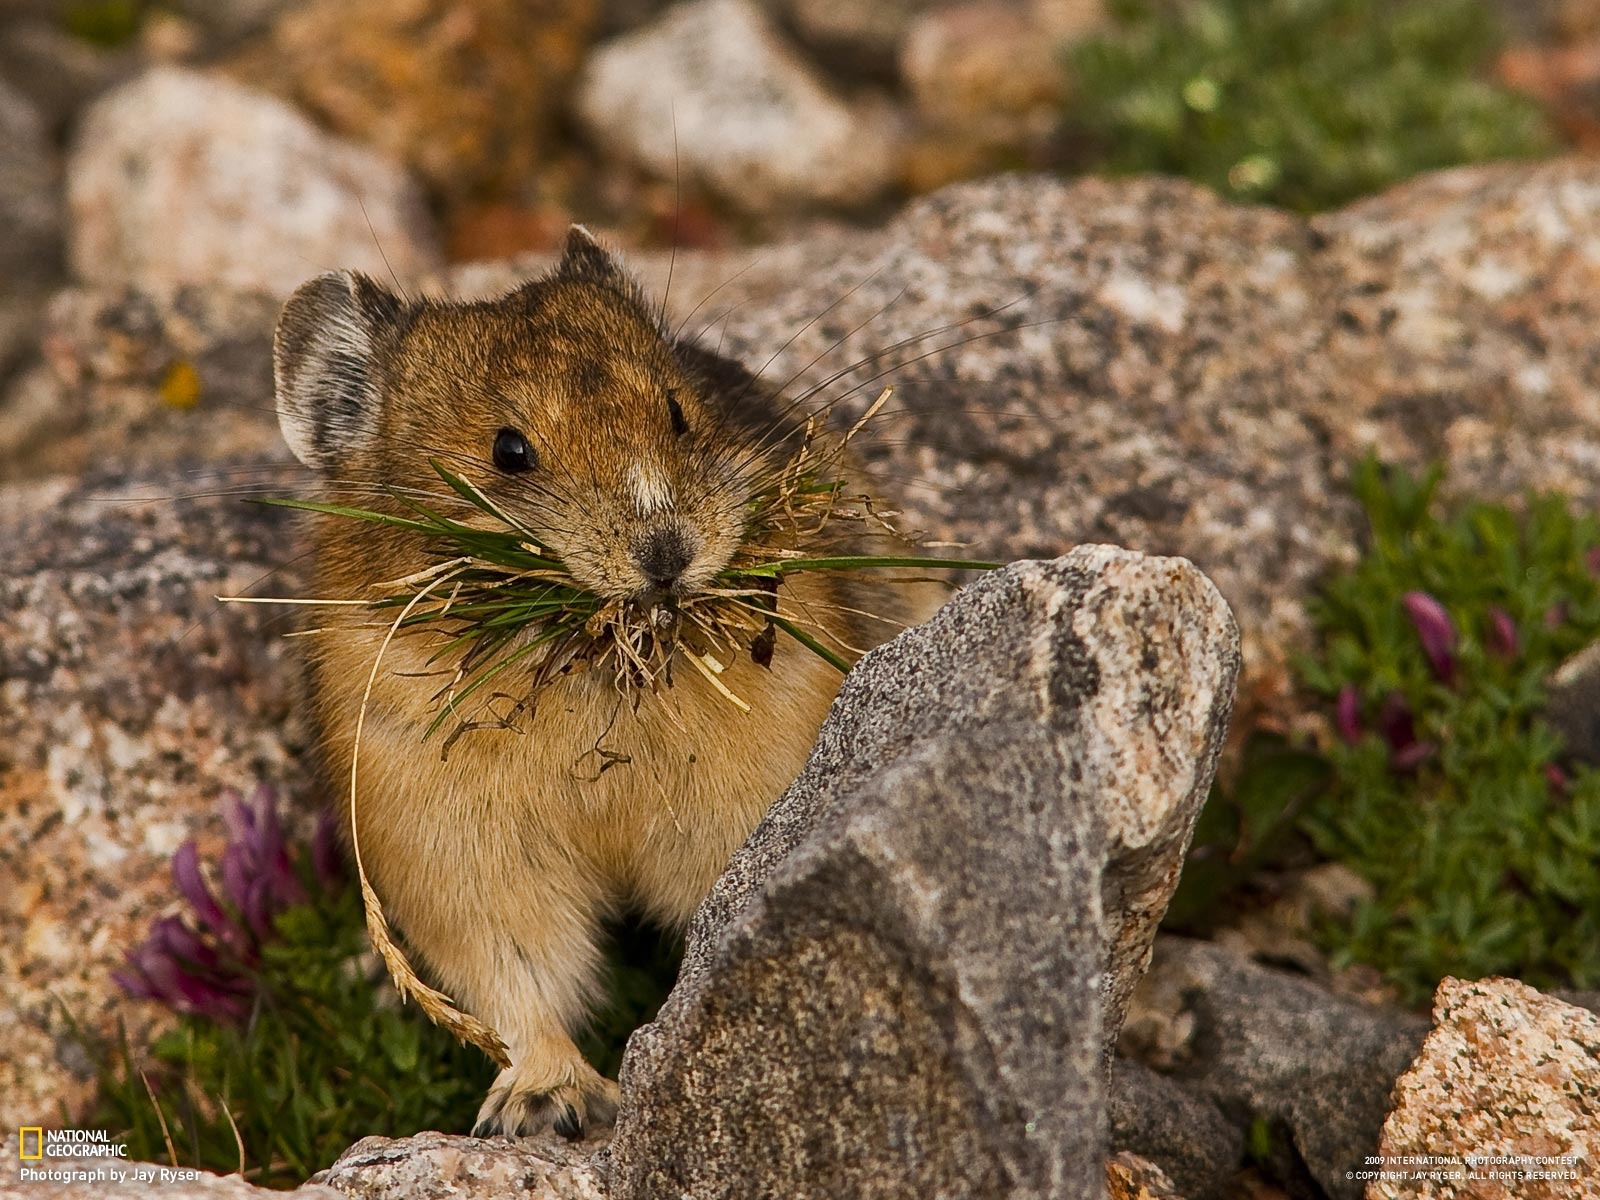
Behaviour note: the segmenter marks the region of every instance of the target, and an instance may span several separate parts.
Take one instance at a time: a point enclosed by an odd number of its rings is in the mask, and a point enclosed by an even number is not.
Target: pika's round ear
[[[623,286],[627,286],[630,282],[625,271],[613,255],[605,249],[586,227],[574,223],[569,229],[562,256],[554,274],[560,278]]]
[[[398,326],[405,308],[400,300],[367,276],[346,271],[325,273],[302,285],[288,300],[278,320],[274,341],[276,404],[282,434],[299,461],[323,472],[335,468],[349,453],[368,443],[377,431],[381,393],[375,365],[375,351]]]

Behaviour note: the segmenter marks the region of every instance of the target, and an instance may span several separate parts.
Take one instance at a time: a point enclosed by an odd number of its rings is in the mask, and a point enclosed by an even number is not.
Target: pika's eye
[[[493,446],[493,463],[499,470],[509,473],[520,473],[533,469],[538,463],[537,455],[522,433],[508,427],[497,431]]]
[[[688,432],[688,424],[674,391],[668,390],[666,394],[666,400],[672,428],[675,435],[681,436]]]

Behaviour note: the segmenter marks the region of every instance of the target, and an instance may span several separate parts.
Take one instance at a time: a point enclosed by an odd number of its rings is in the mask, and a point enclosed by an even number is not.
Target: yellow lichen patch
[[[202,387],[199,372],[191,362],[180,359],[171,363],[164,374],[158,387],[158,394],[163,404],[174,409],[185,410],[195,408],[202,396]]]

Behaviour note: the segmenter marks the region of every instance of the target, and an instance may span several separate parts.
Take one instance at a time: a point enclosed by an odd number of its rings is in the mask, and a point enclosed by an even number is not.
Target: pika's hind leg
[[[446,877],[441,888],[434,870],[391,875],[387,896],[409,943],[421,953],[442,986],[464,1009],[490,1024],[506,1043],[511,1063],[493,1082],[473,1129],[480,1135],[527,1135],[551,1128],[567,1136],[579,1136],[586,1125],[610,1123],[618,1101],[617,1087],[587,1064],[570,1034],[581,1027],[601,990],[597,924],[608,907],[601,885],[568,860],[526,853],[525,846],[484,836],[480,827],[461,821],[454,828],[476,830],[477,845],[460,853],[464,866],[454,873],[474,881],[470,888]],[[383,828],[370,841],[386,849]],[[442,857],[436,849],[428,856],[436,866]]]
[[[612,1123],[620,1100],[617,1085],[593,1069],[573,1042],[570,1031],[581,1026],[599,990],[600,960],[593,919],[583,906],[550,898],[542,905],[537,939],[519,936],[496,947],[491,994],[479,1008],[505,1039],[512,1062],[493,1082],[474,1125],[475,1135],[526,1135],[550,1129],[568,1138],[582,1137],[585,1128]]]

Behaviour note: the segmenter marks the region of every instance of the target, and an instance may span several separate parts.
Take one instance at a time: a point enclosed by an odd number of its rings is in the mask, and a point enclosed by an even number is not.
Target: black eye
[[[680,436],[688,432],[688,424],[674,391],[668,390],[666,394],[666,399],[672,428],[675,435]]]
[[[493,463],[499,470],[509,473],[520,473],[533,469],[538,463],[537,455],[522,433],[508,427],[498,430],[493,445]]]

